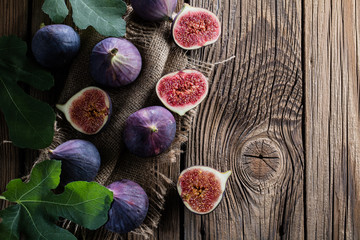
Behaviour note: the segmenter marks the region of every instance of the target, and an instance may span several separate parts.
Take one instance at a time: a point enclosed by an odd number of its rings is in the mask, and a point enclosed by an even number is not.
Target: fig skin
[[[177,0],[131,0],[131,6],[132,6],[135,13],[139,16],[145,20],[153,22],[171,19],[174,13],[177,4]]]
[[[101,160],[99,152],[95,146],[91,142],[79,139],[74,139],[65,142],[56,147],[54,150],[49,150],[49,154],[51,159],[61,160],[62,164],[61,168],[62,168],[60,179],[61,185],[65,185],[73,181],[87,181],[89,182],[94,180],[99,170],[101,164]]]
[[[142,58],[137,48],[129,41],[123,38],[117,38],[111,37],[103,40],[96,44],[93,49],[90,58],[90,72],[95,82],[105,86],[114,87],[118,87],[130,84],[132,82],[137,78],[140,73],[142,66]]]
[[[105,224],[105,228],[110,231],[122,234],[129,232],[140,226],[144,220],[147,214],[148,210],[149,202],[148,197],[146,193],[142,187],[138,184],[130,180],[124,179],[123,180],[114,182],[106,187],[113,192],[114,199],[111,207],[109,211],[109,221]]]
[[[212,44],[216,42],[220,36],[221,32],[221,25],[219,20],[217,16],[213,13],[205,9],[191,6],[185,3],[183,8],[181,10],[176,16],[172,24],[172,33],[173,39],[178,46],[184,49],[188,50],[192,50],[196,49]],[[200,21],[190,26],[186,26],[192,21],[198,20]]]
[[[59,110],[63,112],[66,118],[73,128],[80,132],[88,135],[92,135],[96,134],[102,130],[106,124],[110,121],[110,117],[112,113],[112,103],[109,95],[103,90],[97,87],[90,86],[81,90],[70,98],[64,105],[58,104],[56,106]],[[87,103],[86,101],[92,101]]]
[[[80,38],[78,33],[71,27],[66,25],[60,24],[54,24],[52,25],[48,25],[43,27],[36,32],[32,40],[32,44],[31,46],[33,54],[38,63],[45,67],[50,68],[59,68],[69,64],[72,60],[77,54],[80,48]]]
[[[177,189],[180,196],[185,206],[192,212],[199,214],[207,214],[213,211],[217,207],[221,200],[226,187],[226,183],[228,179],[232,172],[228,171],[223,173],[216,170],[210,167],[204,166],[193,166],[186,169],[181,172],[177,184]]]
[[[189,110],[194,108],[202,102],[206,98],[208,91],[208,79],[200,72],[196,70],[188,69],[176,72],[173,72],[163,76],[158,82],[156,86],[156,92],[158,97],[165,106],[170,110],[182,116]],[[195,77],[196,81],[191,83],[194,85],[189,84],[191,77]]]
[[[153,106],[141,109],[129,116],[126,121],[123,136],[124,143],[130,152],[140,157],[152,157],[160,154],[166,150],[171,144],[175,137],[176,129],[176,123],[172,114],[166,109],[160,106]]]

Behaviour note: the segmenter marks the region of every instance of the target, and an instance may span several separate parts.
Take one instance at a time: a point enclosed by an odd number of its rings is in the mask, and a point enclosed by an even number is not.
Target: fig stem
[[[157,132],[158,130],[156,126],[151,126],[151,131],[153,132]]]
[[[173,12],[171,16],[170,17],[169,16],[170,20],[174,21],[174,20],[178,14],[179,13]]]
[[[57,104],[56,103],[56,108],[57,108],[64,113],[65,113],[66,109],[65,111],[65,105]]]
[[[117,54],[118,50],[117,48],[113,48],[110,52],[112,56],[115,56]]]
[[[223,173],[223,176],[225,177],[226,181],[232,173],[232,171],[230,170],[228,171]]]

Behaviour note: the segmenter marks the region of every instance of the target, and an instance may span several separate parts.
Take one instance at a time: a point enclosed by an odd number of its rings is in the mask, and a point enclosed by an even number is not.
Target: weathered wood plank
[[[3,114],[0,112],[0,184],[0,194],[4,191],[7,184],[11,179],[16,178],[21,176],[21,172],[22,160],[19,155],[20,150],[11,143],[7,143],[10,139],[8,130]],[[28,1],[26,0],[12,1],[0,0],[0,36],[14,35],[19,37],[25,40],[28,36],[27,26],[28,8]],[[0,201],[0,209],[5,208],[8,204],[8,202]]]
[[[305,234],[304,223],[303,188],[304,159],[302,137],[302,94],[301,45],[301,1],[268,0],[222,1],[189,1],[193,5],[203,7],[212,11],[218,15],[222,24],[222,36],[216,44],[190,53],[193,57],[212,62],[220,61],[235,56],[235,59],[216,66],[209,94],[206,100],[200,107],[193,124],[186,159],[186,167],[194,165],[207,165],[223,171],[231,169],[233,173],[229,180],[223,201],[214,212],[204,216],[196,216],[185,209],[184,239],[303,239]]]
[[[306,147],[306,197],[307,233],[308,239],[360,239],[360,214],[357,209],[360,199],[360,165],[358,161],[360,157],[359,84],[360,28],[359,24],[360,8],[359,2],[355,0],[333,0],[329,1],[305,0],[305,80],[306,131],[305,135]]]

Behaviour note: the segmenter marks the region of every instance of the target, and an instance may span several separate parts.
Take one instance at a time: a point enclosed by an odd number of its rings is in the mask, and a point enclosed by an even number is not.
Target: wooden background
[[[224,199],[215,211],[205,216],[194,215],[184,208],[174,188],[169,193],[164,214],[153,238],[160,239],[360,239],[360,162],[360,134],[359,130],[360,36],[360,2],[355,0],[191,0],[189,4],[211,10],[221,19],[223,31],[218,43],[190,53],[192,57],[214,63],[226,59],[233,58],[224,64],[217,64],[212,77],[213,81],[207,100],[200,105],[200,110],[193,123],[189,141],[185,148],[181,164],[171,169],[164,167],[164,171],[175,181],[181,169],[195,164],[208,165],[223,171],[231,169],[233,173],[228,183]],[[0,0],[0,35],[16,35],[29,42],[41,23],[51,23],[41,11],[42,0]],[[8,143],[9,137],[4,117],[0,112],[0,192],[4,191],[7,183],[12,179],[25,175],[37,155],[36,151],[19,149]],[[50,92],[40,92],[23,86],[32,95],[53,105],[67,71],[56,74],[57,86]],[[4,208],[7,203],[1,202],[0,208]],[[66,23],[71,25],[71,19],[67,18]]]

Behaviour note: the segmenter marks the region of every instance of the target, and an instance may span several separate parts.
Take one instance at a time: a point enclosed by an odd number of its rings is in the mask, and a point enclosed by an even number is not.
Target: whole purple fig
[[[147,215],[149,203],[148,197],[146,193],[140,185],[134,182],[129,180],[124,179],[113,183],[106,187],[113,192],[114,200],[111,207],[109,211],[109,221],[105,224],[105,228],[110,231],[122,234],[126,233],[136,228],[141,225]]]
[[[73,28],[69,26],[61,24],[54,24],[43,27],[36,32],[32,40],[32,45],[31,45],[33,54],[36,60],[43,66],[50,68],[62,67],[63,66],[70,63],[73,58],[75,57],[79,50],[80,46],[80,39],[79,35],[75,32]]]
[[[166,109],[160,106],[153,106],[141,109],[129,116],[127,120],[126,120],[123,138],[125,144],[131,153],[141,157],[150,157],[158,155],[167,149],[171,144],[174,139],[176,131],[176,123],[172,114]]]
[[[172,18],[172,16],[175,10],[177,4],[177,0],[131,0],[131,4],[136,14],[145,20],[152,21],[159,21]]]
[[[131,83],[137,78],[141,70],[142,64],[142,58],[137,48],[128,40],[121,38],[115,38],[111,37],[103,40],[96,44],[92,51],[90,58],[90,72],[95,81],[100,84],[111,87],[120,87]]]
[[[70,182],[75,181],[93,181],[97,174],[100,167],[101,160],[100,155],[97,149],[91,142],[79,139],[73,139],[65,142],[58,146],[53,150],[49,150],[51,159],[61,160],[62,164],[61,168],[62,168],[60,179],[61,184],[65,185]]]

